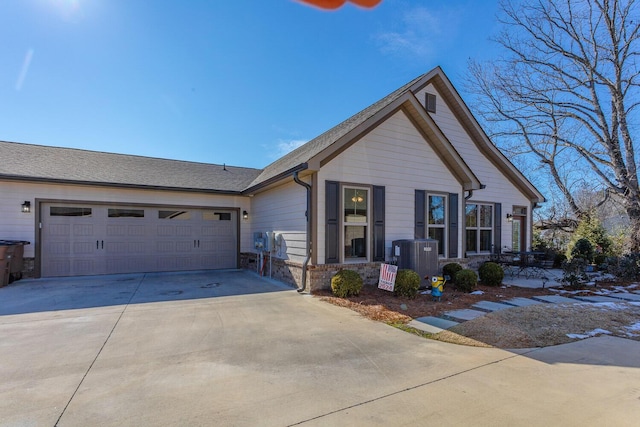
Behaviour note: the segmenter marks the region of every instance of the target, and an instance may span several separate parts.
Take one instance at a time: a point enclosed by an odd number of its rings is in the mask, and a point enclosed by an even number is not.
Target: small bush
[[[581,238],[576,241],[574,246],[571,251],[571,258],[580,258],[584,259],[587,263],[591,263],[594,255],[594,250],[593,246],[591,242],[585,238]]]
[[[553,268],[561,268],[563,263],[567,260],[567,259],[566,255],[562,254],[556,254],[553,259]]]
[[[445,276],[449,276],[449,281],[453,283],[455,283],[455,277],[457,273],[463,269],[463,268],[460,264],[456,263],[449,263],[443,266],[443,271],[442,275]]]
[[[588,280],[588,276],[585,272],[585,268],[587,264],[585,260],[581,257],[577,257],[570,260],[564,262],[562,266],[563,271],[563,275],[561,282],[573,288],[579,288],[583,286]]]
[[[640,254],[636,253],[631,253],[618,257],[613,257],[608,260],[608,272],[616,276],[617,278],[625,280],[640,280]]]
[[[460,290],[464,292],[471,292],[477,285],[478,277],[474,270],[467,269],[462,269],[456,273],[455,280],[455,287]]]
[[[351,296],[357,296],[361,290],[363,285],[363,280],[357,272],[352,270],[341,270],[333,276],[331,280],[331,288],[334,295],[338,297],[345,298]]]
[[[415,271],[408,269],[400,269],[397,273],[394,289],[394,294],[411,298],[415,298],[417,294],[420,284],[421,280],[419,275]]]
[[[502,267],[496,263],[492,262],[484,262],[480,267],[478,271],[480,281],[484,284],[488,286],[497,286],[501,285],[504,278],[504,271]]]

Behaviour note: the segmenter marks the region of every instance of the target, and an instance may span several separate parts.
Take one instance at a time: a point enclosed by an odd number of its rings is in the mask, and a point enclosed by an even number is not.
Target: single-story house
[[[440,67],[420,76],[263,169],[236,167],[0,141],[0,238],[31,241],[25,248],[25,273],[37,277],[209,269],[250,268],[274,278],[311,290],[328,286],[331,275],[345,267],[360,271],[367,283],[377,282],[380,263],[391,260],[393,240],[435,238],[440,265],[453,261],[469,265],[502,248],[529,249],[532,239],[532,210],[545,199],[532,183],[493,145]]]

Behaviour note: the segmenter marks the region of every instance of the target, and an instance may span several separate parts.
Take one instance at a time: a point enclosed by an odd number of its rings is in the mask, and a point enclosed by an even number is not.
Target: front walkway
[[[514,298],[496,302],[492,301],[480,301],[474,304],[468,309],[453,310],[446,312],[441,316],[427,316],[415,319],[407,325],[431,333],[437,333],[466,321],[472,320],[493,312],[510,308],[546,303],[581,303],[626,302],[640,302],[640,290],[633,290],[629,292],[615,292],[604,295],[583,296],[561,295],[542,295],[529,298]],[[530,278],[506,275],[503,281],[503,286],[515,286],[529,288],[559,287],[562,276],[562,270],[546,270],[546,275]]]

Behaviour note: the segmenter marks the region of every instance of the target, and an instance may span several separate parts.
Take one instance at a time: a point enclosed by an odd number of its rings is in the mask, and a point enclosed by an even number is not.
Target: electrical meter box
[[[262,251],[265,250],[265,237],[263,232],[254,232],[254,246],[258,251]]]
[[[276,233],[272,232],[254,232],[254,247],[260,251],[270,252],[275,248]]]
[[[269,231],[264,233],[265,237],[265,246],[264,250],[270,252],[274,250],[275,244],[275,233],[271,231]]]

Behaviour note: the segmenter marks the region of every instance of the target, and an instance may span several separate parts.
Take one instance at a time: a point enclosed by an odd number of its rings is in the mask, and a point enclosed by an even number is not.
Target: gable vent
[[[425,93],[425,106],[427,111],[431,113],[436,113],[436,95],[434,94],[429,93]]]

